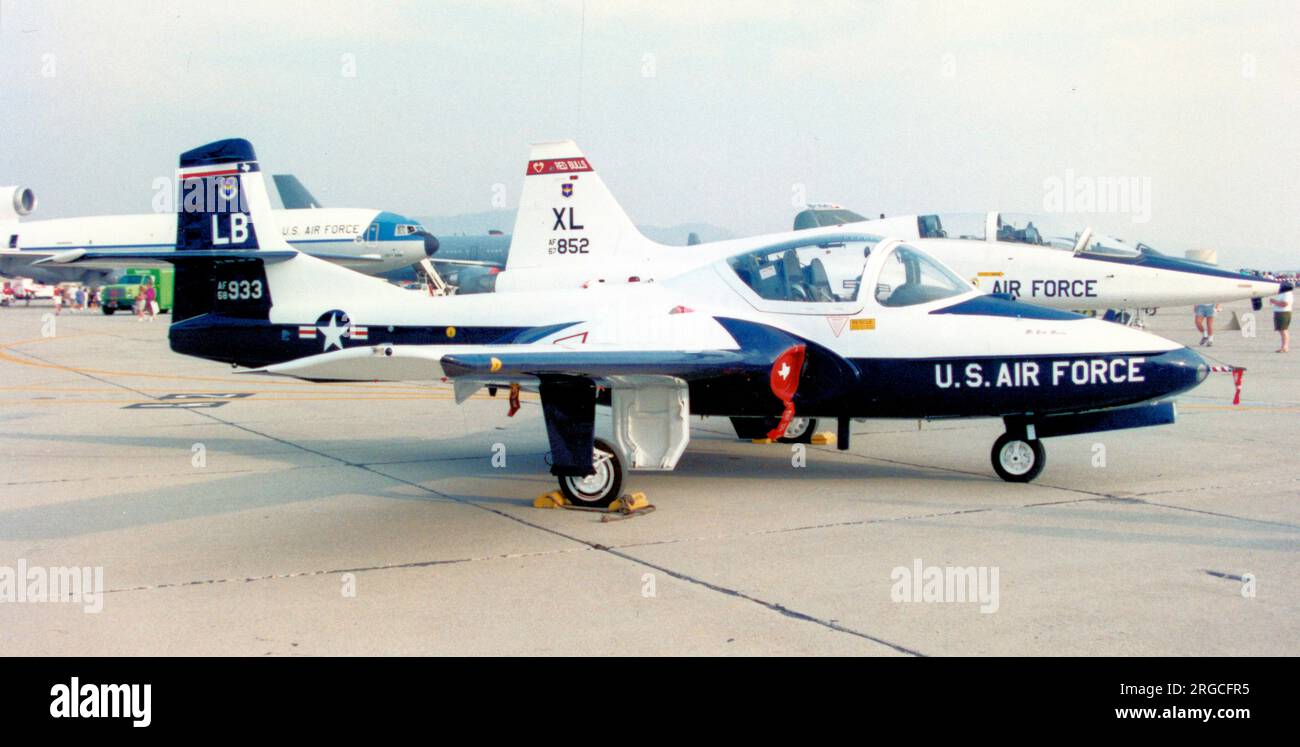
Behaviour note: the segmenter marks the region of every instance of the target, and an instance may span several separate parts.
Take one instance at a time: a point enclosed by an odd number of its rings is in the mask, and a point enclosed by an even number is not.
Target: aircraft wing
[[[440,264],[464,266],[472,266],[493,267],[503,269],[505,265],[500,262],[471,260],[449,259],[442,259],[435,257],[430,257],[430,261],[436,265]]]
[[[256,369],[248,373],[288,376],[307,380],[394,381],[444,381],[452,383],[457,402],[464,402],[485,386],[513,386],[538,390],[552,454],[552,474],[570,476],[592,475],[595,408],[598,388],[607,388],[614,417],[614,440],[628,448],[630,466],[637,469],[672,469],[689,439],[689,385],[693,381],[724,377],[735,385],[770,390],[774,405],[783,407],[776,427],[767,433],[773,438],[784,431],[794,414],[794,401],[809,345],[779,330],[738,320],[721,320],[736,339],[735,347],[684,349],[647,349],[616,345],[539,343],[476,345],[408,345],[382,344],[340,349]],[[833,378],[839,373],[829,368],[842,359],[813,348]]]
[[[386,345],[346,348],[251,370],[247,372],[286,376],[310,380],[391,381],[442,380],[505,384],[520,382],[535,382],[544,376],[569,376],[601,380],[630,376],[671,376],[686,379],[733,372],[754,367],[764,371],[771,361],[755,361],[739,350],[675,350],[653,351],[612,348],[572,349],[550,345],[436,345],[422,346]]]
[[[304,252],[315,257],[329,261],[362,262],[378,262],[383,261],[383,256],[378,253],[366,253],[362,254],[333,250],[325,250],[314,249]]]

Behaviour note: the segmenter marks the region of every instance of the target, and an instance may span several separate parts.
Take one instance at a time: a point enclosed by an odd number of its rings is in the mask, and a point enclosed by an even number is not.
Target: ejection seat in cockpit
[[[811,301],[811,296],[804,284],[803,272],[798,257],[797,253],[793,248],[785,252],[780,261],[785,292],[783,296],[784,300],[793,301]]]
[[[823,262],[818,258],[814,258],[805,271],[805,282],[811,294],[813,301],[824,302],[833,302],[838,300],[835,295]]]

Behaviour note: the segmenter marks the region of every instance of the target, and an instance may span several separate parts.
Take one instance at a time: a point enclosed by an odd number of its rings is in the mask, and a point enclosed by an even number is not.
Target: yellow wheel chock
[[[533,508],[549,509],[564,508],[569,504],[559,491],[551,491],[538,496],[533,503]]]
[[[606,509],[591,508],[570,504],[559,491],[551,491],[538,496],[533,502],[533,507],[543,509],[565,509],[583,511],[598,511],[607,515],[602,516],[602,522],[615,521],[654,511],[655,506],[650,504],[644,492],[637,492],[623,495],[617,499]]]

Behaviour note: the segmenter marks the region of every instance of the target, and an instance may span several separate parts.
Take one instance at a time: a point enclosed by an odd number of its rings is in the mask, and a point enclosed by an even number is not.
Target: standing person
[[[145,312],[146,298],[145,286],[142,281],[138,286],[134,301],[134,309],[137,321],[143,321]]]
[[[63,302],[63,288],[56,286],[53,290],[52,298],[55,309],[56,315],[61,315],[61,311]]]
[[[1280,348],[1274,352],[1281,353],[1289,353],[1289,328],[1292,316],[1294,297],[1294,290],[1288,290],[1270,299],[1274,314],[1274,329],[1280,334],[1281,344]]]
[[[1194,307],[1196,329],[1202,334],[1199,345],[1212,347],[1213,343],[1215,314],[1219,308],[1219,304],[1199,304]]]
[[[84,311],[86,307],[86,294],[84,286],[78,286],[75,293],[76,309],[78,311]]]
[[[156,289],[150,277],[146,282],[145,288],[146,304],[146,310],[149,320],[153,321],[157,313],[158,307],[156,301]]]

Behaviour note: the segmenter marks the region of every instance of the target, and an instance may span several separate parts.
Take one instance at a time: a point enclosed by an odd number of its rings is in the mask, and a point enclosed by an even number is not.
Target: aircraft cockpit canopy
[[[1139,243],[1135,245],[1118,238],[1104,234],[1093,232],[1083,250],[1090,253],[1121,257],[1134,257],[1147,253],[1152,253],[1156,251],[1143,244]]]
[[[1071,223],[1065,215],[993,212],[995,213],[962,213],[917,215],[918,236],[923,239],[935,238],[1022,244],[1120,257],[1134,257],[1155,251],[1144,245],[1134,245],[1116,237],[1099,233],[1089,226]]]
[[[1086,228],[1066,223],[1051,215],[1042,215],[1007,213],[998,213],[996,223],[997,231],[996,240],[1000,242],[1029,244],[1073,251],[1083,234]]]
[[[967,283],[944,266],[919,250],[905,244],[899,244],[886,258],[876,278],[875,289],[875,298],[881,305],[889,307],[911,306],[963,294],[971,289]]]
[[[762,299],[774,301],[839,303],[857,300],[861,276],[867,259],[880,237],[865,235],[821,236],[814,240],[793,241],[761,248],[728,259],[728,263],[737,276]]]
[[[1142,253],[1139,248],[1121,239],[1095,231],[1092,227],[1072,224],[1058,216],[1008,213],[997,213],[998,241],[1013,243],[1023,243],[1079,252],[1120,257],[1136,257]]]
[[[986,240],[987,213],[944,213],[944,214],[917,215],[919,238],[941,238],[980,241]]]

